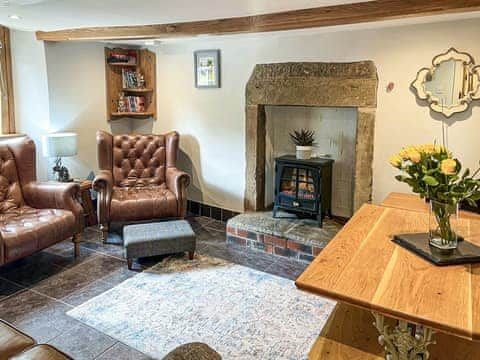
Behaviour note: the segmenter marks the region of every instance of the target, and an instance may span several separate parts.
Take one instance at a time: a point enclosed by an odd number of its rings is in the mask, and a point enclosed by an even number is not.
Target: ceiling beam
[[[164,24],[129,26],[97,27],[70,29],[51,31],[36,31],[37,40],[54,41],[120,40],[133,39],[157,39],[177,37],[189,37],[201,35],[217,35],[266,32],[362,23],[403,18],[476,11],[480,11],[480,0],[378,0],[365,2],[330,6],[259,15],[210,20]]]

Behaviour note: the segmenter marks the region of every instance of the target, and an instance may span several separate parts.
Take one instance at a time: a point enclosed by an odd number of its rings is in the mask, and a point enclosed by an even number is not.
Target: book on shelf
[[[132,88],[137,88],[138,86],[137,74],[135,71],[128,69],[122,69],[122,87],[127,89]]]
[[[118,63],[123,64],[136,65],[137,61],[137,56],[136,52],[132,51],[125,54],[126,53],[118,53],[112,52],[108,57],[107,62],[111,64],[115,64]]]
[[[129,112],[136,113],[134,112],[140,113],[145,112],[145,97],[143,96],[125,96],[125,112]]]
[[[128,69],[122,69],[122,87],[125,89],[132,89],[137,87],[137,74],[135,71]]]

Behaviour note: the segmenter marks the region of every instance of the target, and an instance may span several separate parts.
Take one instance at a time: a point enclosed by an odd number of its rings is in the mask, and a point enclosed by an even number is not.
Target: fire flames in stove
[[[300,198],[305,199],[315,199],[315,192],[314,181],[309,172],[302,169],[298,169],[298,194],[296,194],[297,188],[297,183],[296,174],[292,173],[289,177],[291,179],[282,179],[282,185],[281,192],[286,195]]]

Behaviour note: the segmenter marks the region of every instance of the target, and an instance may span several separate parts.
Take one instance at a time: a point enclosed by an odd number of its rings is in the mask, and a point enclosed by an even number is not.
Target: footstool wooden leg
[[[188,254],[189,260],[193,260],[194,258],[194,256],[195,252],[193,251],[189,251]]]
[[[132,258],[128,258],[127,261],[128,269],[131,270],[132,270],[133,259]]]

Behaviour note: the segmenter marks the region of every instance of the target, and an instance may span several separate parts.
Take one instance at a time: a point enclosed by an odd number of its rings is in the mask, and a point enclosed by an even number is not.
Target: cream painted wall
[[[129,119],[121,119],[109,124],[106,120],[106,100],[105,83],[104,44],[96,43],[47,43],[45,47],[47,64],[50,116],[50,131],[54,132],[63,131],[72,131],[78,133],[78,155],[70,158],[65,158],[64,162],[69,169],[72,176],[76,177],[85,178],[89,172],[98,170],[97,160],[96,131],[103,130],[115,133],[130,133],[132,126]]]
[[[34,33],[18,31],[11,31],[11,36],[13,67],[12,71],[13,75],[15,107],[16,127],[17,132],[30,135],[37,145],[37,175],[40,180],[47,180],[47,172],[46,159],[42,157],[40,145],[41,136],[49,129],[49,97],[47,81],[45,50],[43,42],[36,41]]]
[[[409,86],[420,67],[429,66],[433,57],[453,46],[462,51],[467,51],[480,63],[480,44],[476,36],[480,27],[480,20],[463,21],[367,30],[355,30],[338,32],[298,33],[286,33],[264,36],[240,36],[161,44],[157,49],[159,121],[155,123],[154,130],[158,132],[176,129],[183,135],[181,146],[184,153],[185,166],[193,172],[194,192],[190,193],[194,199],[236,210],[243,210],[245,158],[245,85],[256,63],[299,61],[345,62],[363,60],[372,60],[376,63],[379,79],[378,103],[375,139],[373,192],[374,202],[379,202],[391,191],[408,192],[408,187],[393,180],[396,171],[388,165],[388,158],[404,145],[441,140],[441,117],[430,113],[428,107],[418,104]],[[480,131],[480,110],[477,104],[469,113],[457,115],[449,120],[449,146],[464,162],[466,166],[475,167],[480,157],[480,143],[477,138]],[[194,87],[193,51],[201,49],[221,49],[222,89],[199,90]],[[396,84],[393,92],[387,93],[385,89],[390,80]]]
[[[389,156],[403,146],[412,143],[426,142],[441,138],[441,116],[431,114],[426,106],[420,106],[408,87],[419,68],[430,65],[433,56],[453,46],[460,50],[469,52],[480,64],[480,44],[477,39],[480,19],[421,25],[369,29],[341,31],[306,31],[277,33],[270,35],[248,35],[213,38],[203,38],[175,43],[162,43],[154,49],[157,54],[158,120],[154,123],[147,121],[120,124],[118,131],[163,132],[175,129],[181,133],[181,167],[193,173],[193,183],[190,189],[190,198],[234,210],[243,210],[245,158],[245,85],[256,63],[296,61],[321,61],[338,62],[364,60],[374,60],[378,71],[379,85],[374,162],[374,201],[379,202],[391,191],[408,191],[408,187],[394,181],[395,170],[388,165]],[[105,119],[103,44],[75,43],[42,44],[34,40],[34,34],[15,32],[13,37],[16,105],[20,130],[38,137],[50,124],[46,117],[50,116],[53,130],[72,130],[80,133],[80,155],[70,161],[73,176],[86,176],[89,169],[96,169],[95,129],[110,129]],[[480,111],[477,104],[469,113],[454,116],[449,122],[449,146],[468,166],[475,167],[479,158]],[[193,50],[221,48],[222,70],[222,89],[199,90],[194,87]],[[392,80],[395,84],[394,92],[386,93],[385,87]],[[40,162],[41,172],[45,171]]]
[[[42,135],[52,132],[71,131],[78,133],[78,156],[63,159],[73,177],[85,178],[91,170],[97,171],[95,131],[100,129],[117,133],[130,133],[132,128],[130,121],[123,119],[109,125],[105,119],[105,81],[103,45],[95,43],[77,43],[73,44],[45,43],[35,40],[35,33],[12,30],[12,50],[15,104],[17,132],[31,136],[35,142],[37,147],[38,175],[40,179],[45,180],[52,177],[51,169],[53,159],[47,159],[42,156]]]

